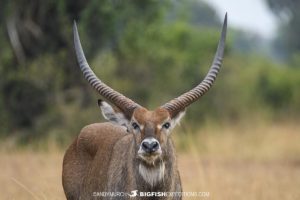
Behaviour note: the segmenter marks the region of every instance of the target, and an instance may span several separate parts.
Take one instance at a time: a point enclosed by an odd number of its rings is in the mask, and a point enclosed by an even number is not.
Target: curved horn
[[[73,26],[74,44],[75,50],[78,63],[83,74],[85,78],[90,84],[100,95],[123,111],[126,116],[130,118],[135,108],[139,107],[139,105],[130,99],[126,97],[118,92],[114,90],[101,81],[94,73],[87,62],[82,48],[77,28],[77,27],[75,20]]]
[[[197,100],[201,97],[210,89],[216,78],[220,69],[222,62],[225,46],[226,35],[227,27],[227,14],[226,12],[225,16],[221,34],[221,38],[220,38],[215,56],[211,67],[209,71],[203,81],[198,85],[194,88],[178,97],[170,101],[162,106],[164,108],[168,110],[172,116],[175,116],[178,112],[182,110]]]

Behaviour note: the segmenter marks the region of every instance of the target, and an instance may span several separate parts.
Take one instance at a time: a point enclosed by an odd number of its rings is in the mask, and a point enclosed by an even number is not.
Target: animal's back
[[[125,129],[120,126],[109,123],[96,123],[84,127],[79,135],[69,147],[65,154],[63,164],[63,175],[62,180],[65,193],[68,199],[79,199],[80,196],[85,196],[87,195],[92,197],[93,192],[104,191],[107,181],[107,172],[114,145],[120,138],[127,135]]]

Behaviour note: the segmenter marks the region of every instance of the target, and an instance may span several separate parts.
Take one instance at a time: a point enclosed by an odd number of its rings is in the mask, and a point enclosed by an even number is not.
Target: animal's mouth
[[[148,165],[155,165],[156,162],[160,160],[161,160],[162,150],[160,144],[158,140],[152,137],[147,137],[140,143],[139,148],[137,153],[139,158],[140,159],[145,163]]]
[[[153,152],[152,153],[142,152],[139,151],[138,154],[138,158],[142,160],[144,162],[149,165],[151,165],[155,166],[157,162],[158,163],[161,159],[161,151]]]

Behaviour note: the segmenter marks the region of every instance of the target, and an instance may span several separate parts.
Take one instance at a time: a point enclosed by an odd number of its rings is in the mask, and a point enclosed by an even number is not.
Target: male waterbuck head
[[[121,190],[130,191],[142,188],[146,190],[157,191],[161,190],[166,191],[181,191],[180,179],[177,170],[173,146],[170,137],[172,130],[183,116],[186,108],[191,104],[203,96],[211,87],[215,80],[220,69],[224,52],[227,26],[227,15],[226,13],[223,25],[221,35],[215,56],[212,65],[203,81],[191,90],[166,103],[152,111],[147,109],[109,87],[96,76],[87,63],[80,41],[78,32],[75,22],[73,27],[75,50],[78,62],[81,70],[85,78],[90,84],[106,101],[99,100],[98,103],[101,109],[104,118],[112,123],[96,124],[90,125],[83,129],[81,133],[67,151],[64,159],[63,182],[65,192],[68,199],[82,197],[95,190],[105,190],[114,191]],[[123,182],[127,182],[130,186],[125,186]],[[94,176],[98,177],[98,181],[94,180]],[[119,176],[123,178],[118,179]]]

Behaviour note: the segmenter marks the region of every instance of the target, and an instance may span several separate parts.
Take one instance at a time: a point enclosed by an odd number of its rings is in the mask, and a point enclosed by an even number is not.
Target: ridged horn
[[[138,104],[108,86],[99,79],[92,70],[86,60],[81,44],[77,28],[77,26],[75,20],[73,25],[74,45],[75,51],[76,53],[77,61],[82,72],[84,76],[84,77],[97,92],[105,99],[109,102],[116,106],[123,111],[126,116],[130,118],[135,108],[140,107]]]
[[[222,61],[224,53],[226,37],[227,27],[227,14],[226,12],[222,28],[221,37],[219,41],[217,49],[212,65],[209,70],[209,71],[202,82],[195,87],[189,91],[161,106],[161,107],[166,109],[170,112],[171,116],[175,116],[178,112],[184,109],[191,104],[196,101],[201,97],[210,89],[214,82],[217,76],[222,64]]]

